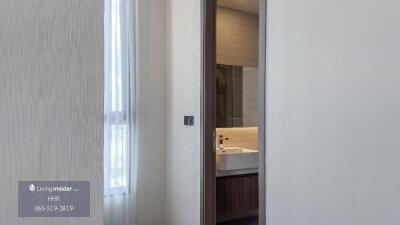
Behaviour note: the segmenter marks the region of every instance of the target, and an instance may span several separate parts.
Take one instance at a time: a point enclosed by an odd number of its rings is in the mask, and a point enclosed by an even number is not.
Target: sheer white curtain
[[[135,128],[135,35],[135,0],[105,0],[105,14],[104,18],[105,26],[105,71],[104,132],[104,205],[104,219],[105,225],[134,225],[135,213],[136,173]]]

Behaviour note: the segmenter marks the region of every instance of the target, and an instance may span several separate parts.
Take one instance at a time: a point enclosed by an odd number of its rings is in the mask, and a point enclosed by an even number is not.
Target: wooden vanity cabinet
[[[258,214],[258,176],[257,172],[252,174],[248,174],[231,176],[221,177],[217,177],[216,182],[216,197],[217,219],[218,221],[242,218],[243,217],[254,216]]]

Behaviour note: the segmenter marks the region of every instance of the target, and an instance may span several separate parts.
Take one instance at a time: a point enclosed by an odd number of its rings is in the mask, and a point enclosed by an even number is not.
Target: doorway
[[[266,225],[266,200],[265,145],[265,91],[266,69],[266,0],[258,0],[257,12],[243,12],[243,10],[251,10],[251,6],[243,8],[243,4],[250,0],[233,1],[215,0],[204,0],[202,6],[202,47],[203,51],[202,64],[202,95],[201,141],[202,156],[201,163],[202,169],[201,194],[201,225],[208,225],[223,225],[227,224],[236,225],[259,224]],[[253,173],[249,176],[245,176],[248,182],[253,182],[257,187],[257,212],[244,215],[233,220],[221,214],[220,206],[217,202],[221,179],[217,180],[217,151],[227,150],[221,144],[230,137],[221,136],[221,131],[215,128],[220,127],[243,127],[256,126],[258,143],[256,147],[258,152],[258,164],[257,173]],[[237,63],[235,62],[221,63],[221,57],[217,55],[217,16],[219,12],[225,9],[227,13],[236,12],[250,14],[257,14],[258,24],[257,66],[257,70],[254,70],[254,59],[248,58],[249,61]],[[247,106],[243,107],[244,73],[248,78],[250,73],[258,75],[257,106],[257,115],[244,116]],[[240,186],[237,181],[242,178],[243,174],[236,176],[228,176],[228,183],[233,183]],[[237,8],[223,5],[227,2],[238,3]],[[254,116],[258,117],[256,123],[254,126]],[[239,151],[230,147],[229,151]],[[238,106],[234,102],[241,102]],[[232,107],[226,107],[227,103]]]

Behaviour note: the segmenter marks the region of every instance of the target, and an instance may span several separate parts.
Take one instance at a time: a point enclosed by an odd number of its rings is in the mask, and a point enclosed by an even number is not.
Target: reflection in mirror
[[[216,72],[216,119],[218,128],[239,127],[258,127],[258,68],[254,67],[250,67],[218,64]]]

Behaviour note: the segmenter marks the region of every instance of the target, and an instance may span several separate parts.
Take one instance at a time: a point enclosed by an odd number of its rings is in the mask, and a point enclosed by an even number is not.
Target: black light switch
[[[194,116],[184,116],[184,125],[189,126],[193,126],[194,124]]]

